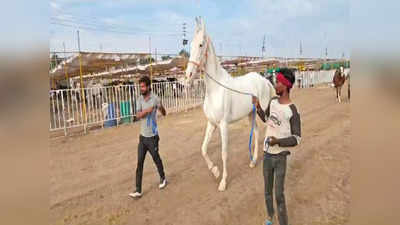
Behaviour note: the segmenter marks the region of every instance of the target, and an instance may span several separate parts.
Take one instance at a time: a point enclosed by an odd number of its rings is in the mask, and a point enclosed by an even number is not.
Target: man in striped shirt
[[[301,125],[300,116],[295,105],[290,98],[290,91],[295,81],[295,77],[293,71],[284,67],[277,73],[275,89],[278,96],[271,99],[266,110],[262,109],[257,98],[253,96],[253,103],[256,105],[258,114],[263,121],[267,123],[267,128],[266,137],[264,143],[264,150],[263,171],[265,187],[265,198],[266,206],[269,217],[264,224],[269,225],[273,224],[274,213],[273,200],[273,196],[272,192],[275,178],[275,194],[277,205],[279,225],[288,225],[288,220],[284,192],[284,184],[287,164],[286,159],[290,152],[289,148],[299,144],[301,137]]]

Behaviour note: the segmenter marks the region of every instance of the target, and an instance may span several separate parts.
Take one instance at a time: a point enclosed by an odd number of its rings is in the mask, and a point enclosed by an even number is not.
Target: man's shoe
[[[133,193],[130,193],[129,195],[130,197],[135,198],[140,198],[142,195],[142,193],[137,191]]]
[[[159,189],[162,189],[166,187],[167,185],[167,181],[165,177],[164,179],[162,179],[160,180]]]

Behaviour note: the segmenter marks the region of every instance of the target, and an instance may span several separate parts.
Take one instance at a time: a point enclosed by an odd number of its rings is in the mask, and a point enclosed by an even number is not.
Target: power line
[[[167,35],[174,36],[178,36],[173,32],[162,32],[146,31],[142,30],[140,31],[132,32],[132,30],[137,30],[136,28],[124,29],[119,28],[121,27],[113,26],[105,26],[101,24],[93,24],[77,23],[73,21],[67,20],[60,20],[52,19],[50,22],[51,24],[64,25],[79,27],[84,27],[88,29],[107,30],[119,32],[123,32],[133,34],[140,34],[140,33],[148,35],[149,34]]]
[[[79,15],[75,15],[69,11],[68,11],[61,9],[53,9],[58,13],[54,13],[54,16],[61,16],[68,17],[74,19],[78,19],[79,21],[84,20],[86,20],[98,22],[102,20],[101,18],[89,16],[90,17],[86,17]],[[141,23],[142,22],[146,21],[146,24],[159,24],[159,21],[157,21],[152,18],[147,18],[149,19],[144,18],[140,18]],[[174,23],[170,23],[167,25],[173,25],[180,26],[181,24],[180,22],[176,22]]]
[[[157,33],[162,34],[173,34],[177,31],[161,31],[163,32],[149,31],[144,29],[140,27],[131,27],[119,26],[113,25],[103,24],[96,22],[77,21],[72,19],[64,19],[52,17],[50,19],[51,22],[59,23],[77,25],[75,26],[80,26],[84,25],[85,26],[89,26],[92,28],[106,29],[115,30],[125,31],[138,30],[143,33],[149,34],[149,33],[153,34]]]
[[[127,35],[136,36],[146,36],[150,34],[148,33],[143,33],[141,34],[136,32],[124,31],[106,28],[93,27],[85,25],[75,24],[58,22],[54,21],[51,21],[50,24],[55,25],[74,28],[84,29],[109,33],[114,33]],[[175,37],[180,35],[175,34],[165,33],[162,33],[158,34],[151,34],[155,36],[170,37]]]
[[[87,17],[79,16],[78,16],[64,10],[58,9],[54,10],[59,13],[55,13],[54,12],[50,19],[57,20],[63,22],[67,21],[77,23],[96,25],[99,25],[99,22],[104,22],[104,23],[100,25],[112,26],[116,26],[111,24],[107,24],[104,19],[106,18]],[[161,23],[157,20],[151,19],[146,20],[145,18],[140,18],[140,22],[143,23],[143,21],[147,21],[145,25],[157,25]],[[140,30],[146,32],[146,28],[135,26],[136,27],[118,25],[119,28]],[[174,21],[173,23],[169,23],[166,25],[170,26],[174,26],[175,25],[178,30],[178,25],[182,24]],[[148,31],[148,32],[152,33],[156,33],[153,31]],[[174,33],[177,31],[176,30],[174,31],[169,31]],[[162,21],[164,23],[168,21]]]

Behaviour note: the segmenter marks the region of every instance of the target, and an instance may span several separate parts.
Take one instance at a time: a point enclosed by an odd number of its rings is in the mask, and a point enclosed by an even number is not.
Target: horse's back
[[[273,86],[270,82],[270,81],[263,77],[258,73],[254,72],[251,72],[247,74],[233,79],[233,87],[238,90],[242,90],[259,98],[261,106],[265,109],[270,99],[272,96]]]

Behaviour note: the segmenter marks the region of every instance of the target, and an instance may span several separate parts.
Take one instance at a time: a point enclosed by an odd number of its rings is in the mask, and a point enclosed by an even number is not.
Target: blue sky
[[[189,41],[193,33],[195,16],[202,16],[206,24],[206,28],[212,39],[218,54],[260,56],[263,36],[266,35],[266,55],[297,57],[299,53],[299,44],[302,40],[303,50],[303,57],[319,57],[323,54],[324,48],[328,46],[328,56],[333,57],[340,57],[344,51],[346,57],[350,56],[351,41],[348,35],[350,11],[350,2],[346,0],[320,1],[314,0],[252,0],[234,1],[222,0],[218,1],[204,0],[116,0],[112,1],[100,0],[50,0],[50,7],[51,12],[50,21],[50,50],[62,50],[64,41],[68,50],[77,50],[76,35],[77,26],[79,27],[81,38],[81,50],[98,51],[102,48],[106,52],[147,52],[149,48],[149,36],[151,36],[152,49],[157,48],[158,53],[177,53],[182,47],[181,43],[182,35],[182,23],[187,22],[187,34]]]

